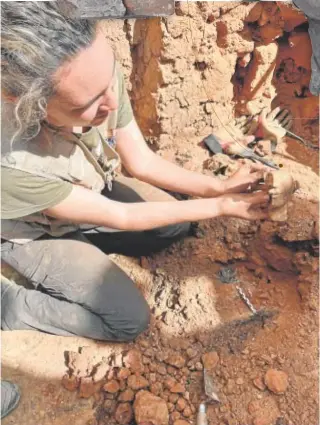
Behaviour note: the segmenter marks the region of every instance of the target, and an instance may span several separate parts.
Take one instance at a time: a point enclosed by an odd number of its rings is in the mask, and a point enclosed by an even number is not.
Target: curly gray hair
[[[41,123],[46,117],[47,101],[54,92],[53,73],[65,62],[69,60],[81,50],[91,45],[96,35],[96,21],[80,20],[73,16],[63,5],[64,1],[1,1],[1,56],[2,90],[4,98],[14,99],[14,114],[16,131],[13,138],[19,137],[27,140],[37,135],[41,127]]]

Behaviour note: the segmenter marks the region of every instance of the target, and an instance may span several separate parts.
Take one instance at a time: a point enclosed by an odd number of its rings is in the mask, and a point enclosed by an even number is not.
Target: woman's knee
[[[111,339],[121,342],[121,341],[126,342],[132,341],[148,328],[150,321],[150,310],[148,304],[145,302],[141,304],[140,308],[133,311],[124,313],[122,317],[114,318],[113,323],[106,326],[106,334],[110,335],[110,327],[112,330],[113,338]]]

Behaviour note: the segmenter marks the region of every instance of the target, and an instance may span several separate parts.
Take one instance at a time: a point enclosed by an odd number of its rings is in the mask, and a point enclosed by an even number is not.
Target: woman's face
[[[54,75],[54,80],[56,89],[55,93],[49,100],[47,110],[47,121],[52,125],[70,128],[75,127],[87,127],[100,125],[107,117],[109,113],[118,107],[114,89],[116,81],[115,74],[115,59],[114,54],[103,33],[99,31],[95,40],[90,47],[82,51],[74,58],[69,62],[60,67]]]

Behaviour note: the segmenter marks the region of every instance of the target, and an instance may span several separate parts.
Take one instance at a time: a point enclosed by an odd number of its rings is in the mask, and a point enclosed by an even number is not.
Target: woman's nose
[[[118,107],[118,100],[115,92],[113,92],[115,91],[111,89],[107,91],[101,104],[99,109],[103,111],[112,111],[117,109]]]

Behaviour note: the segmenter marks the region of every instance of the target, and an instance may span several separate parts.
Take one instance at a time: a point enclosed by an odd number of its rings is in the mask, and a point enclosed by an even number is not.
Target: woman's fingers
[[[255,192],[250,195],[248,195],[249,197],[248,201],[253,205],[266,205],[269,203],[270,199],[270,195],[265,193],[266,192]]]

